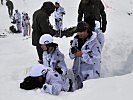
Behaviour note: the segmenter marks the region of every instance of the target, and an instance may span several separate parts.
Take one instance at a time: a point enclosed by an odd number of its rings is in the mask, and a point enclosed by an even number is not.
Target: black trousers
[[[13,14],[13,9],[8,8],[9,17],[10,16],[14,15]]]
[[[42,50],[41,45],[37,46],[36,45],[36,49],[38,54],[39,60],[43,60],[42,55],[43,57],[43,48]]]

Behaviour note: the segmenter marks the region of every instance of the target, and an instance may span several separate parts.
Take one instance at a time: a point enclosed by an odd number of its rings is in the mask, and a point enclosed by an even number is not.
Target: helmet
[[[48,71],[52,71],[53,70],[49,67],[45,66],[41,64],[35,64],[37,65],[33,65],[29,73],[29,76],[36,77],[41,76],[41,75],[45,76],[45,75]]]
[[[32,68],[29,73],[29,76],[35,77],[43,75],[42,74],[42,72],[45,68],[45,66],[41,64],[37,64],[37,65],[32,66]]]
[[[53,43],[53,37],[49,34],[45,34],[41,36],[39,42],[41,44],[48,44]]]

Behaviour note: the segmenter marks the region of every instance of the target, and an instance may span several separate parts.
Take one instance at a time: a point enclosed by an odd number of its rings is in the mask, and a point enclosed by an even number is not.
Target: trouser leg
[[[43,60],[42,55],[43,57],[43,51],[40,45],[38,46],[36,46],[36,48],[39,60],[42,61]]]
[[[21,22],[17,23],[17,29],[20,34],[22,31],[21,27],[21,23],[19,23]]]
[[[10,9],[8,7],[8,13],[10,17]]]
[[[3,5],[3,0],[1,0],[1,4]]]
[[[13,14],[13,9],[11,9],[10,14],[11,17]]]

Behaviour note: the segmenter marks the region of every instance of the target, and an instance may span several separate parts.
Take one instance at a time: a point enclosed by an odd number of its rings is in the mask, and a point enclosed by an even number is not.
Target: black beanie
[[[45,10],[48,15],[54,12],[55,8],[55,6],[52,2],[48,1],[46,2],[44,2],[42,7],[41,8]]]
[[[88,30],[89,27],[87,23],[83,21],[79,21],[81,22],[78,22],[76,30],[78,32],[83,32],[87,30]]]

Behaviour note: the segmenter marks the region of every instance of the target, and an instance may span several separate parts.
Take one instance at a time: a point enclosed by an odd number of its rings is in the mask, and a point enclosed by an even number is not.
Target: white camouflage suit
[[[84,81],[88,79],[91,79],[100,77],[100,71],[101,65],[100,67],[101,59],[101,47],[97,39],[97,33],[93,32],[93,34],[90,39],[87,39],[87,40],[82,47],[81,50],[83,54],[82,53],[82,57],[75,57],[75,55],[71,53],[71,48],[77,46],[78,48],[78,39],[76,38],[74,38],[73,43],[72,41],[71,47],[69,51],[69,55],[71,59],[74,59],[73,68],[74,75],[75,74],[80,76],[82,81]]]
[[[54,68],[58,66],[59,67],[60,67],[63,72],[62,75],[66,75],[67,73],[67,68],[66,64],[64,60],[64,55],[60,52],[58,48],[56,48],[56,50],[51,52],[51,53],[48,54],[45,50],[43,53],[43,62],[44,66],[46,66],[50,67],[54,70],[56,69]]]
[[[23,32],[23,36],[27,36],[26,35],[28,36],[28,27],[30,24],[29,20],[31,19],[24,13],[23,12],[22,21]]]
[[[105,40],[104,35],[100,28],[100,22],[99,21],[95,21],[95,31],[97,34],[97,39],[99,42],[101,46],[101,51],[104,45]]]
[[[66,91],[67,92],[68,91],[70,86],[69,83],[69,79],[68,78],[64,76],[64,77],[57,72],[52,70],[48,70],[47,74],[46,75],[46,79],[45,83],[42,88],[41,90],[42,92],[51,94],[56,95],[60,95],[58,94],[62,91]]]
[[[32,66],[32,68],[29,73],[29,76],[35,77],[40,76],[44,75],[43,76],[43,77],[45,81],[45,82],[42,88],[41,87],[41,92],[46,93],[52,94],[55,95],[60,95],[58,94],[62,91],[68,91],[70,86],[69,84],[69,80],[68,78],[64,76],[64,77],[57,72],[52,69],[52,68],[45,66],[41,64],[37,64],[37,65]]]
[[[62,20],[63,22],[63,16],[65,13],[65,12],[64,8],[60,6],[57,10],[56,9],[54,13],[55,21],[55,27],[57,31],[62,30],[63,26]]]
[[[16,22],[17,30],[18,32],[22,32],[21,19],[21,14],[18,12],[14,14],[14,15]]]

